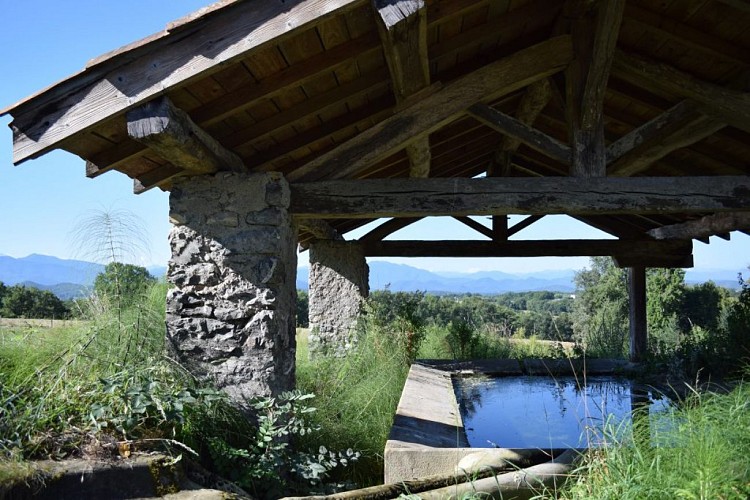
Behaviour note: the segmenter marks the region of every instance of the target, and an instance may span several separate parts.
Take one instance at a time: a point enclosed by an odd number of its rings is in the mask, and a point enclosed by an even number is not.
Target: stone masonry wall
[[[221,172],[212,176],[198,176],[176,180],[170,195],[170,216],[173,226],[169,238],[173,254],[168,269],[168,278],[172,286],[167,296],[167,341],[174,354],[189,371],[201,379],[209,379],[228,394],[234,404],[250,414],[246,399],[261,395],[274,395],[293,388],[295,383],[296,234],[288,210],[290,197],[288,184],[280,174],[240,174]]]
[[[310,337],[309,342],[310,355],[321,354],[340,356],[346,354],[355,341],[354,328],[369,290],[369,270],[361,245],[354,242],[330,241],[320,240],[310,244],[309,302]]]

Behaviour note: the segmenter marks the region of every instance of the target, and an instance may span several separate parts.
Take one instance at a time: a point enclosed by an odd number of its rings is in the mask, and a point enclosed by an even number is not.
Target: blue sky
[[[138,196],[132,195],[132,181],[122,174],[111,172],[93,180],[85,178],[83,160],[66,152],[56,151],[16,167],[12,166],[12,136],[7,126],[10,116],[0,117],[0,254],[22,257],[35,252],[69,259],[83,256],[71,235],[77,223],[97,210],[128,210],[143,220],[150,251],[133,257],[133,262],[145,265],[166,263],[169,253],[166,237],[168,229],[168,195],[155,189]],[[168,23],[207,4],[208,0],[132,0],[126,1],[78,0],[26,0],[19,2],[0,0],[0,107],[5,107],[82,69],[87,60],[160,30]],[[526,272],[553,269],[577,269],[586,265],[588,258],[535,258],[531,259],[386,259],[438,271],[462,271],[497,270],[507,272]],[[696,268],[741,270],[750,265],[750,236],[734,233],[730,243],[714,237],[710,245],[694,243]],[[477,233],[450,219],[439,218],[422,221],[395,234],[392,238],[413,239],[452,239],[477,238]],[[525,239],[605,237],[602,233],[561,216],[546,218],[517,235]],[[366,232],[361,230],[346,236],[355,237]],[[299,259],[302,265],[307,257],[304,253]]]

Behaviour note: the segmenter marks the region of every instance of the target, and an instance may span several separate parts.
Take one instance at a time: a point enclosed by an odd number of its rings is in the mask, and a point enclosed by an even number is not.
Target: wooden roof
[[[156,106],[168,113],[187,113],[188,135],[204,136],[223,152],[214,167],[282,172],[292,183],[338,179],[433,178],[489,176],[508,177],[572,176],[661,177],[750,175],[750,4],[742,0],[340,0],[234,1],[221,1],[167,27],[165,31],[89,62],[83,71],[3,111],[13,115],[14,163],[19,163],[59,147],[86,159],[86,175],[92,178],[114,169],[132,177],[136,194],[152,188],[169,190],[175,177],[200,173],[190,161],[138,136],[128,125]],[[582,221],[621,238],[652,238],[660,228],[712,216],[712,212],[577,214]],[[713,226],[688,235],[701,237],[750,227],[744,211],[708,220]],[[368,218],[326,218],[339,234],[363,225]],[[312,224],[302,227],[301,242],[309,241],[317,233]]]

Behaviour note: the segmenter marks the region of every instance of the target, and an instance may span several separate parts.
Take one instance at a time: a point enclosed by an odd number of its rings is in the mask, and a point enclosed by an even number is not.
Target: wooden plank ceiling
[[[292,182],[350,179],[573,176],[593,177],[750,176],[750,9],[737,0],[359,0],[225,1],[169,26],[165,32],[91,62],[84,71],[2,112],[12,114],[16,163],[60,147],[86,160],[86,175],[93,178],[115,169],[132,178],[136,194],[154,188],[169,190],[176,177],[204,173],[194,162],[209,158],[207,170],[281,171]],[[722,216],[718,224],[710,212],[668,214],[578,214],[576,218],[623,239],[660,238],[659,228],[697,223],[696,238],[748,228],[747,216]],[[137,121],[157,108],[185,126],[179,133],[197,139],[192,160],[163,141],[146,141]],[[304,224],[299,238],[302,245],[317,237],[338,237],[370,220],[333,218]],[[507,217],[498,217],[486,232],[469,218],[458,218],[487,236],[508,237]],[[387,226],[378,233],[380,238],[414,220],[410,218]]]

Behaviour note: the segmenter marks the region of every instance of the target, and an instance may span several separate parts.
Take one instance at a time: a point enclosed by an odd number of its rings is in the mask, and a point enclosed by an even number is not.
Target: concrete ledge
[[[396,483],[434,475],[452,474],[459,460],[484,448],[469,448],[452,382],[452,375],[471,374],[482,374],[498,376],[529,375],[580,375],[619,374],[631,376],[641,371],[639,365],[620,359],[530,359],[524,360],[497,359],[463,361],[441,360],[419,360],[412,365],[404,387],[384,453],[384,483]],[[529,457],[528,465],[534,465],[559,455],[563,450],[512,449],[508,451]],[[516,465],[525,466],[526,462],[522,461]]]

